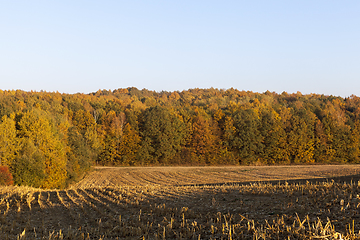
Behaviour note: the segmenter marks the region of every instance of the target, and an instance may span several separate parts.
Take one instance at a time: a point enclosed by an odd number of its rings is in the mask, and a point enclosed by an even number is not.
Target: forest
[[[10,90],[0,90],[0,165],[8,168],[14,179],[14,184],[46,188],[61,188],[79,179],[94,165],[136,166],[179,165],[251,165],[337,163],[358,163],[360,155],[360,98],[353,95],[346,98],[316,94],[286,93],[240,91],[236,89],[193,89],[169,92],[165,91],[158,92],[132,87],[124,89],[102,90],[88,94],[66,94],[57,92]]]

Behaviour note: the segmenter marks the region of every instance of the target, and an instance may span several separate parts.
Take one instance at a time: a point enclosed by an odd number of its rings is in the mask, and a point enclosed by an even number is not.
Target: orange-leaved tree
[[[10,169],[6,166],[0,166],[0,185],[7,185],[5,186],[13,185],[14,181],[13,183],[13,177],[9,170]]]

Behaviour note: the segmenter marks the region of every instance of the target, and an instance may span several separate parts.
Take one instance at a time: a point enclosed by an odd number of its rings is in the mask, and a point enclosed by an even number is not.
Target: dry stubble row
[[[0,239],[63,239],[67,237],[72,239],[132,239],[288,239],[326,238],[331,239],[355,239],[360,237],[359,232],[360,188],[358,182],[340,183],[327,181],[318,183],[281,183],[276,184],[264,183],[257,183],[242,185],[204,186],[134,186],[90,188],[73,188],[65,190],[43,190],[21,187],[9,187],[1,189],[0,214]]]

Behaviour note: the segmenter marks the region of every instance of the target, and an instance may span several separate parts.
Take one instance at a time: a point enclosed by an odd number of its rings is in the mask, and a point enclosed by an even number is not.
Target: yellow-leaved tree
[[[66,165],[67,165],[66,150],[67,149],[63,144],[59,137],[55,127],[54,127],[51,119],[46,112],[38,109],[35,109],[19,115],[19,120],[18,124],[19,128],[19,135],[24,143],[30,141],[40,154],[44,156],[45,173],[45,177],[40,187],[47,188],[60,188],[64,187],[67,176]]]
[[[11,117],[3,116],[2,121],[0,124],[0,165],[4,165],[10,167],[12,164],[15,158],[16,154],[18,150],[18,142],[16,136],[16,128],[14,119],[14,115],[9,116]]]
[[[119,146],[119,154],[121,157],[121,164],[126,165],[135,165],[136,159],[136,155],[140,147],[140,144],[141,140],[137,132],[131,128],[130,124],[128,123],[127,123],[124,128],[123,133],[122,140]]]

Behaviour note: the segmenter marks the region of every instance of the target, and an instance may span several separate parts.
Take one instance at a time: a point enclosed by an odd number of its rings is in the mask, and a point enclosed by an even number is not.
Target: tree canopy
[[[356,96],[345,98],[315,94],[304,95],[300,93],[289,94],[285,92],[279,94],[271,92],[257,93],[232,89],[190,89],[185,91],[159,92],[131,88],[113,90],[101,90],[88,94],[63,94],[56,92],[33,92],[0,90],[0,157],[1,165],[7,166],[14,177],[14,183],[47,188],[62,188],[69,182],[78,180],[93,164],[108,165],[160,165],[183,164],[190,165],[241,164],[342,163],[358,163],[360,158],[360,98]]]

